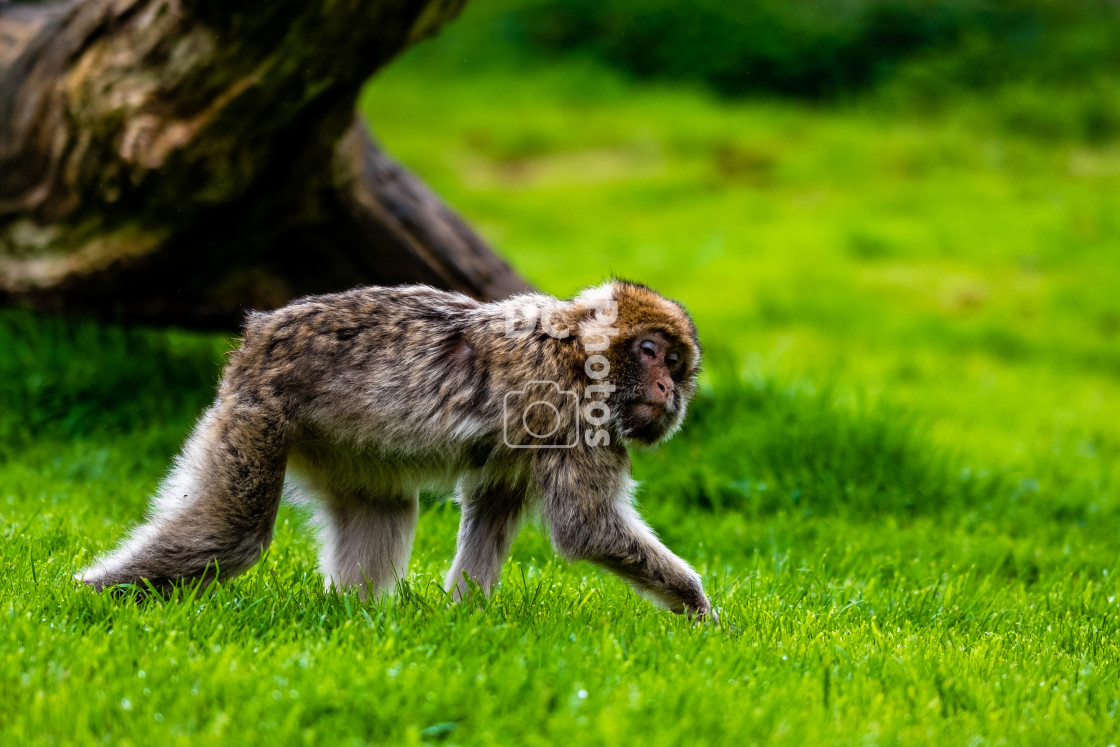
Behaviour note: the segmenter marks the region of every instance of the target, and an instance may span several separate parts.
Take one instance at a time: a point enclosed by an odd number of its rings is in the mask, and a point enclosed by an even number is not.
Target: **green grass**
[[[447,77],[407,60],[369,90],[363,106],[387,146],[428,180],[541,288],[564,295],[613,271],[657,286],[693,308],[710,361],[700,393],[682,433],[667,447],[635,457],[643,512],[666,542],[701,571],[724,624],[701,626],[653,609],[610,575],[556,559],[541,531],[530,526],[516,542],[499,590],[485,609],[446,608],[439,586],[453,552],[457,510],[434,497],[426,502],[408,579],[394,597],[367,604],[322,592],[312,542],[298,513],[283,510],[273,548],[257,568],[213,593],[160,602],[101,595],[71,585],[70,574],[122,537],[212,392],[227,341],[218,336],[115,328],[0,311],[0,743],[206,744],[255,742],[377,744],[1115,743],[1120,736],[1118,595],[1120,494],[1120,324],[1114,292],[1120,282],[1120,150],[1049,142],[976,126],[967,104],[924,119],[863,109],[819,110],[776,104],[726,104],[684,90],[636,88],[593,69],[566,67],[521,78],[492,72]]]

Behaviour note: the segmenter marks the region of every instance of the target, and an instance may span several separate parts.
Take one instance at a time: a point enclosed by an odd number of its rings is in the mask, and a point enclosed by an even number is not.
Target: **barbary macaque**
[[[641,285],[617,280],[584,291],[568,302],[532,293],[489,304],[426,286],[372,287],[301,299],[272,312],[249,314],[240,347],[230,355],[214,404],[204,413],[154,498],[148,518],[119,548],[77,576],[94,588],[145,581],[158,589],[180,582],[231,578],[252,566],[269,545],[286,478],[315,510],[322,537],[321,567],[328,586],[384,591],[405,574],[418,516],[419,490],[453,488],[462,511],[457,550],[446,585],[456,601],[475,589],[491,592],[521,521],[537,508],[557,551],[570,559],[586,559],[621,576],[640,592],[678,613],[716,618],[697,573],[662,544],[633,508],[628,444],[653,445],[670,437],[679,427],[695,389],[700,355],[695,326],[682,306]]]

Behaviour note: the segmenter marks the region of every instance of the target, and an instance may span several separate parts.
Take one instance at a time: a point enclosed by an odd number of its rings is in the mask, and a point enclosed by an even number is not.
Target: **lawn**
[[[367,90],[361,106],[380,140],[465,215],[522,273],[542,289],[564,295],[613,273],[647,282],[692,308],[708,355],[703,390],[675,441],[634,461],[643,512],[665,541],[702,573],[723,624],[696,624],[650,607],[613,576],[558,560],[537,527],[521,533],[493,600],[483,609],[447,608],[439,587],[453,551],[458,509],[437,495],[426,500],[408,578],[395,596],[372,603],[322,592],[310,534],[294,509],[283,510],[273,548],[256,569],[212,593],[157,602],[74,588],[69,576],[123,535],[211,394],[228,341],[220,335],[138,330],[0,311],[0,711],[0,743],[213,744],[229,743],[402,744],[1113,743],[1120,737],[1119,627],[1120,521],[1120,147],[1047,140],[988,123],[966,102],[925,118],[866,105],[824,108],[777,103],[729,103],[683,88],[638,86],[591,67],[570,63],[524,76],[492,70],[452,72],[405,59]]]

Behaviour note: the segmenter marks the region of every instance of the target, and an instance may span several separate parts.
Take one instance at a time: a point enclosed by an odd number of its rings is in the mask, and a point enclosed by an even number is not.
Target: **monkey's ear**
[[[575,324],[581,336],[605,335],[609,338],[619,333],[616,328],[618,313],[617,293],[614,282],[607,282],[597,286],[586,289],[576,296],[572,301],[573,310],[576,314]]]
[[[573,305],[593,310],[613,307],[617,301],[617,295],[614,281],[609,281],[596,286],[590,287],[583,290],[571,300]]]

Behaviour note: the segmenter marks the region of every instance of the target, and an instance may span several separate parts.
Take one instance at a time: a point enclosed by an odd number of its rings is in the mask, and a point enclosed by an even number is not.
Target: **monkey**
[[[321,540],[320,564],[327,590],[356,587],[362,595],[390,591],[406,571],[418,518],[420,489],[452,490],[462,512],[457,547],[445,587],[453,603],[493,590],[518,529],[529,515],[539,516],[560,556],[573,560],[587,560],[623,578],[641,595],[674,612],[718,621],[697,573],[661,543],[635,508],[629,448],[659,445],[678,431],[696,387],[701,353],[695,325],[683,306],[638,283],[612,279],[566,300],[529,292],[491,303],[426,286],[368,287],[299,299],[274,311],[248,313],[239,346],[230,353],[214,402],[202,415],[151,502],[146,520],[116,549],[75,577],[98,590],[130,583],[165,590],[184,581],[207,583],[231,578],[253,566],[268,546],[286,482],[313,509]]]

